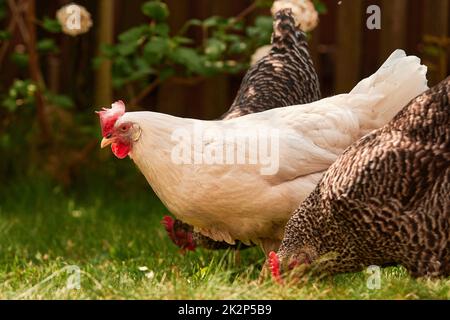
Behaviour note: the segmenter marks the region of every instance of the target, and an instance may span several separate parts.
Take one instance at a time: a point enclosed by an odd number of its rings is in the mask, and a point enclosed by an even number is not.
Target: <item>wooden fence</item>
[[[329,11],[321,17],[319,27],[313,32],[310,45],[315,64],[318,71],[324,96],[348,91],[363,77],[372,74],[394,49],[403,48],[410,54],[418,55],[429,67],[430,86],[449,74],[449,54],[450,50],[449,29],[450,0],[323,0]],[[140,6],[146,0],[99,0],[93,1],[79,0],[78,3],[87,7],[94,17],[95,26],[89,34],[76,38],[63,37],[59,40],[60,54],[46,62],[44,71],[51,89],[76,96],[80,105],[107,104],[116,97],[106,76],[96,81],[94,72],[90,68],[91,59],[96,55],[99,42],[112,42],[120,32],[136,24],[144,21],[145,17],[139,14]],[[234,76],[219,76],[191,85],[169,82],[163,84],[157,90],[144,100],[149,109],[176,115],[210,119],[218,116],[228,108],[239,86],[242,75]],[[171,10],[170,24],[176,30],[189,18],[205,18],[212,15],[234,16],[250,5],[253,0],[165,0]],[[53,15],[57,8],[72,1],[70,0],[38,0],[37,5],[38,16]],[[367,7],[373,4],[380,6],[382,23],[380,30],[370,30],[366,27]],[[0,77],[3,89],[12,79],[21,75],[13,66],[2,66]],[[107,74],[109,66],[104,64],[103,71]]]

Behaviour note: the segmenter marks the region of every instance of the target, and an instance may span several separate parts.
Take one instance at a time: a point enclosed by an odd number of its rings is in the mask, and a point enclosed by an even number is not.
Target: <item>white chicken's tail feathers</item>
[[[368,131],[381,127],[388,122],[409,102],[414,98],[428,89],[426,75],[427,71],[427,67],[421,64],[419,58],[415,56],[407,56],[403,50],[395,50],[379,69],[374,74],[358,83],[349,94],[349,99],[354,101],[353,105],[360,121],[360,126]]]

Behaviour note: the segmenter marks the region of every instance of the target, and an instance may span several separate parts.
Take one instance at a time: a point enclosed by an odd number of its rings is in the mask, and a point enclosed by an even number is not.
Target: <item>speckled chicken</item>
[[[272,36],[272,47],[269,53],[248,70],[242,82],[236,97],[231,107],[220,119],[226,120],[275,108],[308,103],[318,100],[321,96],[318,78],[309,53],[306,35],[295,24],[291,9],[287,8],[277,12],[274,17],[274,32]],[[192,231],[194,227],[166,215],[162,222],[172,241],[183,250],[193,250],[197,247],[202,247],[210,249],[244,248],[248,246],[238,242],[235,246],[221,241],[215,241],[197,232]]]
[[[357,271],[370,265],[400,264],[407,268],[412,276],[450,276],[450,76],[438,85],[415,98],[405,107],[385,126],[365,136],[349,147],[327,171],[315,189],[295,212],[286,227],[284,239],[278,253],[270,253],[269,262],[274,277],[280,281],[280,272],[289,270],[300,264],[316,263],[318,270],[332,273]]]
[[[296,26],[290,9],[285,9],[278,12],[274,18],[274,32],[272,36],[272,50],[256,64],[249,69],[242,82],[236,97],[228,112],[223,115],[220,119],[230,119],[248,114],[286,106],[309,103],[320,99],[320,90],[318,78],[308,51],[308,45],[305,34]]]

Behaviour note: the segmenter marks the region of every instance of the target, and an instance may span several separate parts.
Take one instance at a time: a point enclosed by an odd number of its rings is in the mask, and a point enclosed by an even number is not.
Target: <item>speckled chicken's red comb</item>
[[[102,132],[103,137],[107,137],[111,133],[114,126],[116,122],[125,112],[125,104],[120,100],[111,105],[111,108],[104,108],[100,111],[95,112],[99,115]]]
[[[280,272],[280,266],[279,259],[276,253],[272,251],[272,252],[269,253],[269,265],[271,270],[272,276],[277,283],[282,284],[282,280]]]

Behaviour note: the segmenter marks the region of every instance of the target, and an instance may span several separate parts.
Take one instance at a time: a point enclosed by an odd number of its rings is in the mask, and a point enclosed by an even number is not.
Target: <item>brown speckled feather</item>
[[[406,267],[413,276],[450,276],[450,76],[438,85],[416,98],[383,127],[364,137],[347,149],[329,169],[313,192],[302,204],[287,224],[285,236],[278,254],[284,270],[292,262],[310,262],[325,254],[335,257],[319,264],[319,269],[333,273],[356,271],[370,265],[400,264]]]
[[[229,119],[252,113],[260,112],[278,107],[309,103],[320,99],[320,91],[318,78],[308,51],[308,46],[305,34],[296,27],[290,9],[283,9],[276,14],[274,24],[274,32],[272,38],[272,48],[268,55],[263,58],[250,68],[242,81],[241,86],[233,103],[228,111],[220,119]]]

